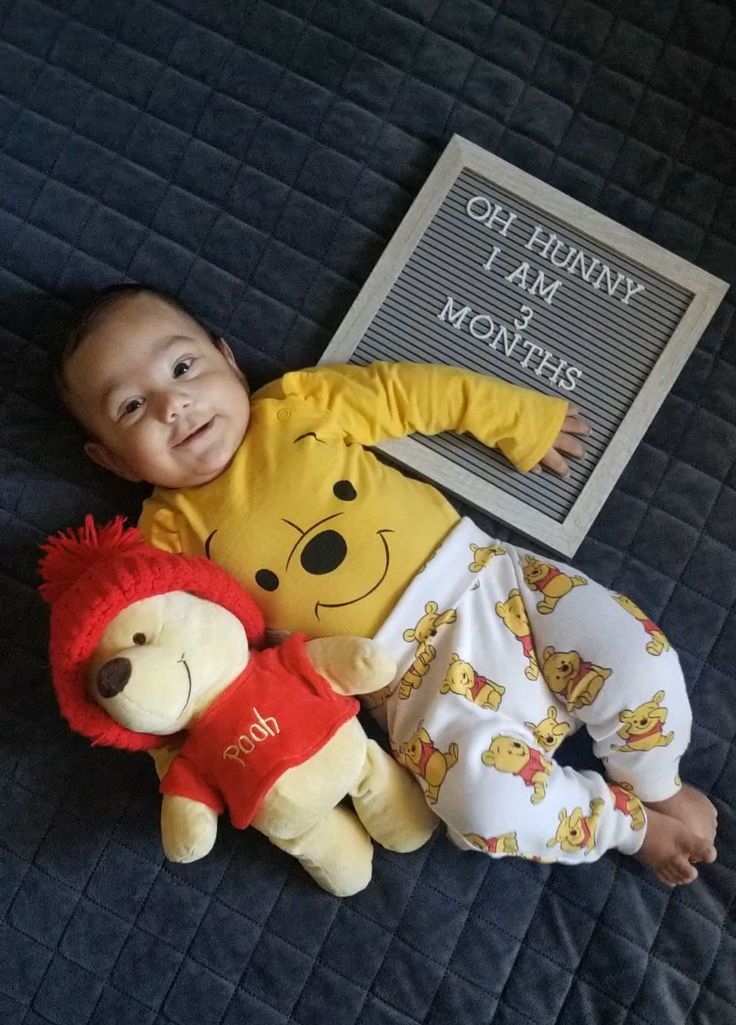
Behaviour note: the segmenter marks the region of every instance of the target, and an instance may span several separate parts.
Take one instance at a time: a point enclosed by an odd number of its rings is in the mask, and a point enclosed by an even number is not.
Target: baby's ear
[[[250,387],[246,377],[238,365],[236,360],[230,347],[224,338],[220,337],[215,341],[215,345],[224,357],[234,372],[241,380],[248,394],[250,394]]]
[[[114,454],[101,442],[91,440],[84,443],[85,454],[94,462],[101,467],[126,480],[138,483],[142,481],[141,477],[132,473],[125,462]]]

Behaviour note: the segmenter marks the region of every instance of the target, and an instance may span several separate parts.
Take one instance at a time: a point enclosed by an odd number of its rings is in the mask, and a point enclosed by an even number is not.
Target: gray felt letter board
[[[456,135],[447,147],[327,349],[322,363],[394,360],[459,365],[568,399],[578,405],[592,429],[584,462],[573,462],[570,476],[520,474],[499,454],[467,435],[449,434],[386,441],[377,447],[388,456],[564,554],[572,556],[726,292],[727,284]]]

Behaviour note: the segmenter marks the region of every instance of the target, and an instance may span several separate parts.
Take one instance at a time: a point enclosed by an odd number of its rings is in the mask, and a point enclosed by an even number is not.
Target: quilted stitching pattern
[[[201,864],[184,868],[164,863],[158,841],[158,802],[151,767],[141,758],[89,748],[60,722],[50,692],[45,654],[47,619],[35,592],[36,545],[51,531],[79,521],[84,513],[135,512],[143,492],[107,478],[82,461],[77,430],[67,423],[51,394],[48,355],[76,289],[140,278],[179,292],[230,341],[256,383],[317,359],[449,137],[456,131],[733,283],[736,275],[736,16],[727,0],[248,0],[238,3],[186,0],[0,0],[0,493],[3,669],[0,673],[0,1020],[8,1025],[137,1025],[141,1023],[401,1025],[496,1022],[502,1025],[725,1023],[736,1015],[734,904],[736,892],[736,552],[736,357],[733,300],[724,303],[591,531],[577,559],[583,569],[647,607],[680,649],[695,710],[693,741],[682,772],[712,795],[720,812],[720,858],[695,886],[669,893],[629,860],[611,856],[581,872],[462,855],[438,836],[426,850],[401,858],[378,851],[374,885],[342,903],[316,890],[290,861],[254,834],[238,834],[223,823],[216,850]],[[569,758],[590,765],[590,751],[577,739]]]

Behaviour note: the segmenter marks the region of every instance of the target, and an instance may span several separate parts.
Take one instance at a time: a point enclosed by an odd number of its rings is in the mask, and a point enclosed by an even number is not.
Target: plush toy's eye
[[[135,645],[141,646],[146,644],[146,635],[140,632],[136,632],[133,636],[132,640]]]

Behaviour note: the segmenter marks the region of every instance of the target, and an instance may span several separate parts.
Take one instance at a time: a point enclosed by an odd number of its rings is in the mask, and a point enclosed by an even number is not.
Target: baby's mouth
[[[214,421],[214,417],[191,432],[178,442],[174,444],[174,448],[178,449],[184,447],[190,443],[199,439],[210,429]]]

